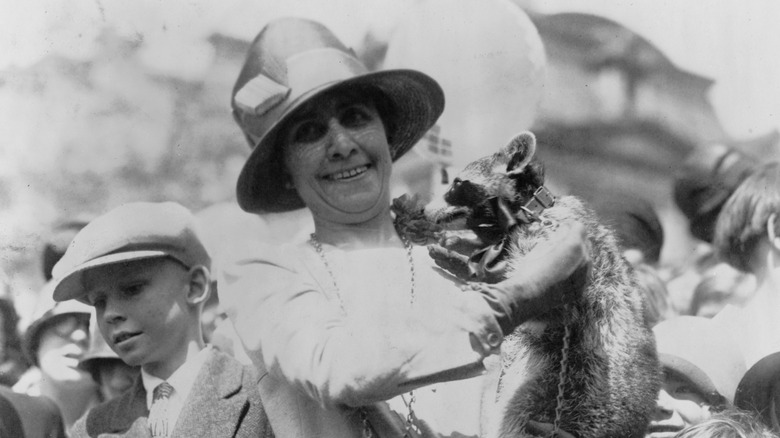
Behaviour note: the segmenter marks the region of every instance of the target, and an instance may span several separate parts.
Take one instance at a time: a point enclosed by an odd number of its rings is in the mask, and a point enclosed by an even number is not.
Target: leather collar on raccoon
[[[470,275],[480,280],[490,277],[494,274],[501,271],[505,268],[504,245],[515,227],[527,225],[537,221],[541,221],[540,215],[546,209],[552,207],[555,203],[555,197],[545,186],[541,186],[536,189],[531,198],[515,214],[510,210],[505,200],[497,196],[485,199],[483,206],[492,210],[497,221],[489,224],[482,224],[478,226],[493,227],[499,227],[501,233],[504,237],[496,243],[474,251],[469,258],[468,266]]]

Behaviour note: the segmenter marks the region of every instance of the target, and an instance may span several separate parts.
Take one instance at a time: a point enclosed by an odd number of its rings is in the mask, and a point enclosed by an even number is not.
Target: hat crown
[[[143,258],[169,256],[189,267],[199,265],[211,268],[211,258],[202,242],[195,217],[189,210],[175,202],[152,203],[148,202],[136,202],[122,205],[95,219],[83,228],[73,239],[66,252],[53,269],[56,285],[54,289],[54,299],[60,301],[79,297],[81,290],[80,273],[84,270],[107,264]]]
[[[329,30],[319,23],[313,21],[297,18],[284,18],[269,23],[260,33],[252,43],[245,62],[234,87],[233,95],[254,77],[261,74],[283,85],[288,85],[286,61],[291,56],[311,50],[323,48],[332,48],[345,52],[349,51]]]
[[[299,18],[285,18],[270,23],[253,42],[233,90],[231,103],[236,116],[245,129],[255,136],[261,137],[267,133],[297,99],[303,95],[327,84],[364,74],[368,71],[351,50],[338,40],[334,34],[319,23]]]

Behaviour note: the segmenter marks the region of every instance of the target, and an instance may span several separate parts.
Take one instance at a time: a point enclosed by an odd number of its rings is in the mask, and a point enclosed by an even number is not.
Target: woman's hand
[[[499,283],[492,285],[482,283],[474,287],[481,291],[493,309],[505,335],[511,333],[515,327],[526,321],[540,316],[554,308],[577,299],[586,285],[590,265],[589,246],[584,226],[579,223],[562,223],[549,240],[540,243],[521,258],[523,260],[517,263],[520,267],[513,276]]]

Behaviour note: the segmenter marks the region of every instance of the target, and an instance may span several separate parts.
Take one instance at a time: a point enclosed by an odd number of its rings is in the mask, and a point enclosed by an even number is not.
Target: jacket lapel
[[[148,411],[146,404],[146,393],[139,374],[130,389],[119,397],[116,402],[94,408],[87,417],[87,431],[90,436],[104,434],[119,434],[115,436],[131,436],[136,437],[149,436],[147,421]]]
[[[204,364],[200,372],[173,431],[172,438],[187,438],[195,436],[205,436],[217,438],[226,438],[234,436],[247,402],[247,397],[245,393],[239,393],[242,387],[243,369],[239,363],[229,360],[223,353],[215,351]]]

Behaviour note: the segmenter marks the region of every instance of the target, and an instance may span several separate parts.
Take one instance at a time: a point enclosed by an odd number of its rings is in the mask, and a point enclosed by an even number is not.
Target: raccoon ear
[[[536,151],[536,139],[534,134],[529,131],[525,131],[518,134],[504,147],[503,152],[509,160],[507,171],[510,176],[520,173],[533,158]]]

